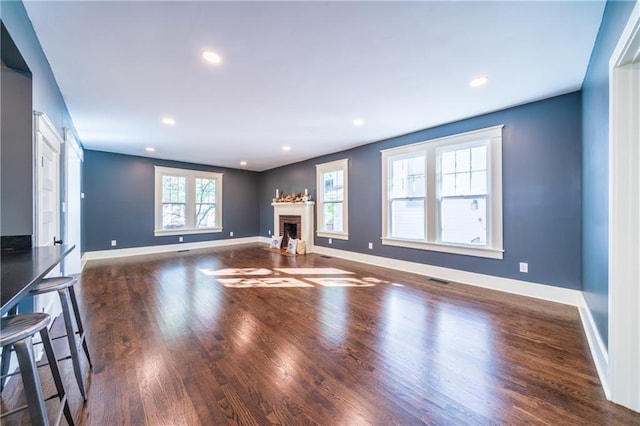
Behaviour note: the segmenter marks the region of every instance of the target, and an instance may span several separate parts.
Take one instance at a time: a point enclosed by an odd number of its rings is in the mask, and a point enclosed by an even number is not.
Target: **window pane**
[[[197,203],[207,203],[214,204],[216,200],[216,186],[215,188],[216,181],[213,179],[196,178],[195,181],[196,188],[195,201]]]
[[[162,178],[162,185],[163,203],[186,203],[186,177],[182,176],[171,176],[164,175]]]
[[[412,239],[419,239],[421,240],[425,238],[425,221],[424,216],[425,212],[424,203],[424,199],[416,200],[393,200],[391,203],[391,236],[395,238]]]
[[[487,194],[487,171],[478,171],[476,172],[472,172],[471,177],[471,194]]]
[[[324,219],[323,229],[324,231],[333,232],[343,232],[343,204],[340,202],[336,202],[334,203],[324,203],[324,208],[323,221]]]
[[[449,151],[447,152],[443,152],[441,156],[441,173],[446,174],[455,172],[455,151]]]
[[[487,149],[486,145],[481,146],[472,148],[471,152],[472,166],[472,170],[486,170],[487,162]]]
[[[344,173],[342,169],[337,171],[327,172],[323,174],[324,190],[324,195],[323,200],[328,201],[342,201],[343,199],[344,179],[343,181]]]
[[[211,203],[196,203],[196,228],[210,228],[216,226],[215,217],[215,204]]]
[[[486,197],[476,197],[472,198],[448,198],[442,199],[440,216],[441,232],[440,238],[442,242],[472,245],[487,245],[487,235],[486,218],[487,214],[486,207]]]
[[[163,229],[168,230],[180,229],[184,229],[186,224],[185,218],[186,206],[184,203],[163,203]]]
[[[456,192],[455,190],[456,195],[470,195],[470,173],[466,172],[467,173],[458,173],[454,176],[456,176]]]
[[[392,161],[391,172],[391,187],[389,192],[391,198],[425,197],[425,158],[423,154],[419,156]]]
[[[455,195],[455,180],[456,174],[447,174],[442,176],[442,185],[440,195],[443,196],[448,196]]]
[[[456,172],[465,172],[470,170],[471,162],[470,156],[471,150],[467,148],[467,149],[456,150]]]

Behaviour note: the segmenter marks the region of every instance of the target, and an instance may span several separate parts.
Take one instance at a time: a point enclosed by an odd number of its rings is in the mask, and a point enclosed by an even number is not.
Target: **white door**
[[[64,273],[67,275],[79,274],[82,268],[81,261],[81,164],[83,160],[83,150],[77,143],[73,135],[69,129],[65,129],[65,208],[63,208],[64,224],[64,243],[70,245],[75,245],[75,249],[64,259]]]
[[[61,239],[60,228],[60,149],[63,141],[60,135],[48,118],[43,113],[35,112],[35,133],[36,149],[35,164],[36,186],[36,223],[35,238],[36,246],[52,246],[55,240]],[[38,296],[35,309],[39,312],[45,311],[55,316],[61,312],[59,301],[56,293]],[[59,276],[61,268],[57,267],[47,276]]]

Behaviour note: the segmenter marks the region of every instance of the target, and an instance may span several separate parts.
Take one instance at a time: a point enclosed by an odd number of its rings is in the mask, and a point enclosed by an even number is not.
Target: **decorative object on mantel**
[[[276,189],[276,196],[273,200],[273,203],[305,203],[311,201],[311,199],[308,193],[308,189],[305,189],[303,193],[297,194],[293,192],[289,195],[281,194],[279,190],[280,189]]]

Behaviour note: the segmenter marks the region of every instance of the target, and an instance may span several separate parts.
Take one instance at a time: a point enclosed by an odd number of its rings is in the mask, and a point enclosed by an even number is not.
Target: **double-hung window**
[[[316,185],[318,197],[317,204],[318,227],[317,232],[317,236],[341,239],[348,239],[348,159],[344,159],[327,163],[316,165]]]
[[[222,232],[222,173],[217,173],[155,166],[155,235],[182,234],[218,232]]]
[[[503,258],[502,225],[502,126],[489,128],[432,140],[382,151],[382,191],[383,203],[382,244],[493,258]]]

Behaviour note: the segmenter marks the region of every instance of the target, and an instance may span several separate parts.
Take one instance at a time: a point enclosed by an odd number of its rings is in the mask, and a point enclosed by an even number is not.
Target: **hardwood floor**
[[[440,284],[419,276],[317,255],[285,257],[255,244],[234,247],[89,262],[77,288],[94,367],[87,379],[88,402],[83,405],[68,361],[62,363],[72,411],[78,425],[119,425],[318,424],[323,425],[508,424],[565,424],[640,425],[640,415],[605,400],[575,308],[454,283]],[[6,389],[3,404],[16,401],[20,386],[15,382]],[[28,415],[11,418],[6,424],[28,424]]]

